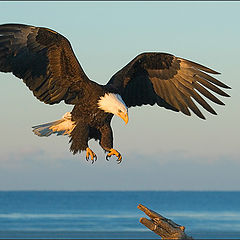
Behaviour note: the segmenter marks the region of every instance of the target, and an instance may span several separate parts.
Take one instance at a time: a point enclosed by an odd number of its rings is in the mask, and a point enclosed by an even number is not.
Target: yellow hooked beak
[[[127,113],[122,112],[118,113],[118,116],[124,120],[125,124],[129,123],[128,122],[128,113]]]

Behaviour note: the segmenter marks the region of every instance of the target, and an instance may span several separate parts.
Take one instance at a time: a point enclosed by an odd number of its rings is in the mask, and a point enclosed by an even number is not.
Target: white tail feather
[[[52,122],[35,126],[32,127],[35,134],[39,136],[45,136],[47,137],[51,135],[51,134],[64,135],[68,135],[71,133],[75,126],[75,122],[71,120],[71,114],[72,113],[68,112],[62,117],[62,119]]]

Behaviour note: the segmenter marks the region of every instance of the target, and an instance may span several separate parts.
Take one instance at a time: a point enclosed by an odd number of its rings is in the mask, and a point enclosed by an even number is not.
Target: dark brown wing
[[[213,114],[217,114],[209,104],[208,104],[200,94],[204,96],[208,99],[220,105],[225,105],[221,101],[212,94],[208,89],[222,96],[230,96],[217,87],[230,88],[218,80],[207,74],[205,72],[213,74],[219,74],[219,73],[201,65],[188,60],[176,57],[170,54],[162,53],[143,53],[136,57],[128,64],[113,76],[107,84],[118,89],[128,107],[135,106],[140,106],[144,104],[154,105],[156,103],[160,106],[176,111],[180,111],[189,116],[190,114],[189,108],[199,117],[205,119],[205,118],[192,99],[196,101],[204,108]]]
[[[82,96],[84,88],[91,82],[85,74],[74,54],[69,41],[64,37],[58,33],[49,29],[45,28],[31,26],[18,24],[5,24],[0,26],[0,71],[5,72],[11,72],[16,76],[24,81],[29,88],[37,98],[45,103],[52,104],[59,103],[62,99],[67,103],[72,104],[76,103]]]

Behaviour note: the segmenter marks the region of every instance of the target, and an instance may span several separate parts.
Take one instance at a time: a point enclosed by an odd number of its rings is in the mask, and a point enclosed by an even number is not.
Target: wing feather
[[[212,113],[212,114],[216,114],[216,113],[206,101],[194,90],[194,84],[196,83],[191,84],[187,81],[184,78],[183,80],[180,76],[178,83],[179,81],[180,85],[178,85],[180,89],[186,96],[194,98],[198,103],[208,111]],[[174,82],[177,83],[177,81]]]
[[[205,119],[205,117],[199,109],[195,104],[190,97],[187,99],[189,107],[199,118],[204,119]]]
[[[181,62],[187,65],[196,68],[194,69],[199,69],[205,72],[213,74],[219,74],[221,73],[217,72],[216,71],[202,65],[186,59],[182,58],[177,58],[181,60]]]
[[[201,112],[192,100],[193,97],[194,99],[193,93],[189,88],[184,85],[179,81],[180,82],[176,82],[177,84],[178,89],[184,94],[185,98],[185,100],[189,108],[199,117],[203,119],[205,119],[205,118]]]
[[[224,105],[225,104],[221,101],[207,90],[206,88],[202,87],[199,83],[195,82],[193,85],[195,89],[197,89],[199,92],[212,101],[220,105]]]
[[[177,109],[179,109],[179,110],[187,115],[189,115],[190,114],[184,101],[184,99],[182,99],[182,97],[179,92],[179,91],[172,82],[173,81],[169,81],[169,87],[171,94],[172,101],[172,105]]]
[[[200,77],[196,75],[194,78],[200,83],[209,89],[222,96],[229,97],[229,95],[214,85]]]
[[[172,90],[173,88],[173,93],[176,98],[176,102],[177,102],[179,106],[179,110],[185,114],[189,116],[191,115],[188,109],[188,107],[186,99],[187,98],[175,85],[171,80]]]

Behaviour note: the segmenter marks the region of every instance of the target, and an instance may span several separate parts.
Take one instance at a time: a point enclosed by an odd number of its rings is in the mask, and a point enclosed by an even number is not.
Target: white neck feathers
[[[122,98],[119,94],[109,93],[105,93],[105,95],[101,97],[100,98],[98,102],[99,108],[104,111],[109,113],[116,114],[117,114],[118,110],[119,109],[120,109],[125,112],[127,112],[127,107]]]

